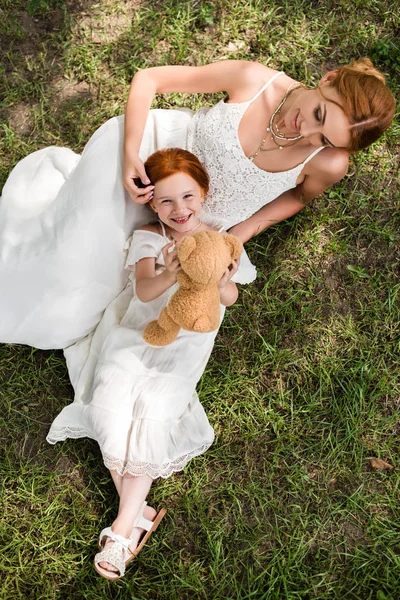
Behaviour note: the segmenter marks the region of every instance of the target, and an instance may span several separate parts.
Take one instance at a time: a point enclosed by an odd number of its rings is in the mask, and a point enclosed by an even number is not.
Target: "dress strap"
[[[159,222],[161,227],[162,233],[162,235],[165,237],[167,237],[165,228],[164,224],[160,219]]]
[[[285,73],[283,72],[277,72],[270,78],[256,94],[252,99],[247,102],[250,104],[256,100],[269,86],[277,77]]]
[[[307,163],[317,154],[326,147],[324,146],[320,146],[308,156],[302,164],[303,166]]]

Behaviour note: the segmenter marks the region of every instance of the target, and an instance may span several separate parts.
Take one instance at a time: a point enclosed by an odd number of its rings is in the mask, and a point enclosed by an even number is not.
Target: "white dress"
[[[130,272],[128,284],[122,294],[126,311],[119,325],[112,327],[101,347],[94,338],[96,348],[91,350],[91,367],[82,370],[75,381],[76,391],[75,401],[61,411],[52,424],[47,439],[51,444],[69,438],[90,437],[98,442],[107,468],[115,470],[121,475],[128,473],[135,476],[146,474],[153,478],[166,477],[182,469],[191,458],[204,452],[213,442],[214,434],[195,389],[207,363],[217,332],[197,333],[181,330],[176,340],[168,346],[160,348],[149,346],[142,338],[143,328],[151,320],[158,317],[163,307],[177,288],[177,284],[153,301],[143,304],[135,294],[134,264],[143,257],[156,257],[156,273],[162,272],[164,265],[161,248],[170,241],[167,237],[141,229],[133,234],[126,265]],[[225,309],[221,305],[221,321]],[[104,319],[108,319],[108,310],[105,314]]]
[[[122,172],[123,116],[110,120],[97,130],[88,143],[81,157],[64,148],[45,148],[26,157],[12,171],[4,187],[0,203],[0,342],[23,343],[42,348],[65,348],[89,333],[100,320],[104,309],[123,288],[126,282],[123,268],[125,259],[124,244],[133,230],[151,219],[147,207],[133,204],[122,187]],[[272,82],[273,77],[247,102],[236,104],[220,102],[195,114],[188,110],[150,110],[140,151],[142,160],[158,148],[179,146],[191,150],[203,161],[210,175],[211,187],[206,203],[212,223],[229,227],[249,217],[260,208],[294,186],[303,166],[315,153],[297,167],[281,173],[270,173],[260,169],[244,155],[238,136],[239,123],[246,109]]]

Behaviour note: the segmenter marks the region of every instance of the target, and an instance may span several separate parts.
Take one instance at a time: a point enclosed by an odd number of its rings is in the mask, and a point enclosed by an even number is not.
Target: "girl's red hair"
[[[367,147],[378,139],[391,123],[395,112],[395,99],[386,84],[383,74],[375,68],[370,59],[362,58],[350,64],[337,69],[335,78],[330,82],[330,86],[336,89],[341,98],[340,105],[350,123],[350,143],[347,149],[351,152],[356,152]]]
[[[144,164],[147,174],[153,186],[159,181],[177,173],[182,172],[193,178],[197,183],[206,196],[209,188],[209,177],[204,167],[197,157],[192,153],[186,150],[179,148],[169,148],[156,151],[150,155]]]

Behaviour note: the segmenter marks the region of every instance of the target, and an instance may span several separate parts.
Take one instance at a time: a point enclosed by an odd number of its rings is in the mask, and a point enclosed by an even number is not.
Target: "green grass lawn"
[[[114,584],[99,577],[92,567],[98,532],[114,520],[118,500],[96,444],[90,440],[68,441],[52,447],[44,441],[50,423],[62,407],[73,399],[62,353],[36,350],[21,346],[0,346],[0,540],[0,600],[24,599],[251,600],[397,600],[400,596],[399,436],[400,432],[399,345],[399,124],[397,120],[381,141],[353,159],[348,176],[293,219],[274,227],[248,244],[248,253],[259,269],[257,282],[241,289],[237,304],[229,309],[198,391],[217,437],[208,453],[191,461],[185,471],[152,486],[149,501],[155,506],[168,508],[166,519],[122,580]],[[400,88],[399,12],[392,0],[325,0],[320,1],[200,0],[69,0],[2,0],[0,7],[0,124],[0,186],[15,163],[29,152],[48,145],[64,145],[80,152],[92,132],[107,118],[122,113],[131,78],[138,68],[163,64],[200,64],[223,58],[255,59],[313,85],[326,70],[361,56],[369,56],[386,74],[395,96]],[[172,95],[157,98],[157,107],[182,106],[195,108],[216,98]],[[381,471],[370,466],[372,456],[386,461],[395,468]]]

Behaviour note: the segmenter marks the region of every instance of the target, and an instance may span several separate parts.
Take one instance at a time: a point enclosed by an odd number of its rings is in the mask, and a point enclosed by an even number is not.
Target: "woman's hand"
[[[164,246],[162,249],[162,253],[164,258],[166,272],[173,284],[177,281],[177,274],[181,269],[181,268],[175,247],[176,243],[177,242],[173,241]]]
[[[150,201],[153,196],[154,187],[151,183],[146,173],[143,162],[141,160],[138,154],[134,153],[128,157],[125,155],[123,180],[124,186],[134,203],[144,204]]]

